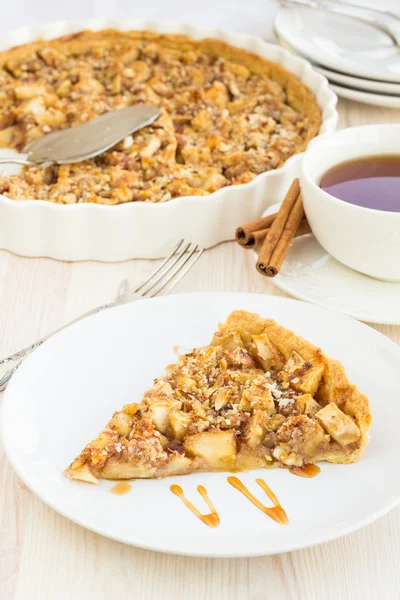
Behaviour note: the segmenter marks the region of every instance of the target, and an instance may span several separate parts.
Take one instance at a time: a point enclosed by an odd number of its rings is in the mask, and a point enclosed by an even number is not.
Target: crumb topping
[[[102,433],[88,445],[66,471],[68,477],[96,483],[98,477],[107,479],[143,477],[161,477],[201,471],[239,471],[268,466],[300,467],[322,460],[337,462],[353,462],[359,457],[365,443],[363,427],[370,424],[368,401],[347,379],[342,365],[324,355],[321,350],[272,321],[237,310],[228,319],[209,345],[181,355],[176,363],[167,367],[165,375],[155,380],[153,386],[146,391],[140,403],[126,404],[121,411],[115,413]]]
[[[92,459],[97,460],[96,466],[104,465],[108,457],[125,460],[125,453],[145,461],[152,468],[166,462],[171,456],[186,456],[184,439],[204,432],[221,431],[233,432],[237,444],[244,445],[253,443],[255,433],[263,439],[262,452],[266,460],[276,460],[287,466],[302,466],[306,457],[310,457],[311,440],[327,443],[329,439],[316,419],[300,414],[296,401],[302,395],[279,379],[279,373],[265,372],[243,346],[230,351],[221,346],[207,346],[182,355],[177,363],[168,367],[166,376],[156,379],[152,388],[146,392],[134,415],[130,416],[123,411],[115,414],[108,427],[107,445],[102,445],[101,459],[90,450]],[[131,404],[123,409],[128,411]]]
[[[72,165],[41,167],[25,167],[19,175],[0,178],[0,192],[15,200],[38,199],[64,204],[89,202],[112,205],[129,202],[164,202],[183,195],[207,195],[225,186],[247,183],[261,173],[278,167],[304,145],[310,125],[307,117],[294,109],[282,85],[260,72],[253,72],[243,64],[202,50],[201,46],[167,47],[161,41],[130,38],[128,31],[116,40],[100,34],[93,42],[85,41],[84,33],[65,38],[62,43],[44,41],[33,52],[29,48],[17,58],[6,60],[0,70],[0,147],[10,147],[21,151],[26,144],[50,132],[78,125],[106,112],[139,103],[149,103],[160,107],[163,115],[150,126],[130,136],[99,157]]]

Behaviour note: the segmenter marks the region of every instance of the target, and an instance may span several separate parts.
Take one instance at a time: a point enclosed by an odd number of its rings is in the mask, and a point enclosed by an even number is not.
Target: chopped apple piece
[[[122,411],[132,417],[133,416],[139,411],[140,407],[138,403],[130,403],[132,404],[128,404],[124,405]]]
[[[46,86],[38,84],[34,84],[32,85],[21,85],[15,88],[15,95],[17,99],[28,99],[33,97],[42,96],[46,94]]]
[[[325,361],[321,358],[315,357],[306,362],[297,352],[293,352],[291,358],[287,361],[280,374],[280,379],[289,383],[291,387],[297,391],[305,394],[307,393],[314,395],[318,389],[322,377],[325,369]]]
[[[316,413],[316,417],[333,439],[343,446],[356,442],[360,437],[360,430],[351,418],[345,414],[338,408],[336,404],[332,402]]]
[[[211,466],[216,468],[220,468],[233,466],[236,454],[236,440],[234,430],[212,430],[188,436],[184,441],[184,450],[191,456],[199,457],[203,459]]]
[[[185,412],[176,410],[170,413],[170,423],[172,431],[173,437],[178,440],[182,440],[186,436],[188,427],[192,420],[190,414]]]
[[[78,466],[75,469],[73,463],[68,471],[68,476],[72,479],[83,481],[89,483],[99,484],[99,481],[93,474],[87,463]]]
[[[10,126],[0,131],[0,146],[1,148],[9,146],[17,129],[15,126]]]
[[[163,449],[164,450],[165,450],[170,441],[165,435],[161,434],[160,433],[159,440],[160,444]]]
[[[301,455],[287,447],[278,444],[273,451],[273,455],[276,459],[282,463],[287,466],[302,466],[303,462]]]
[[[242,395],[239,406],[243,411],[264,410],[271,414],[275,413],[275,407],[273,398],[270,390],[267,386],[267,379],[259,377],[253,381],[251,385]]]
[[[322,408],[312,397],[310,394],[304,394],[297,397],[295,404],[297,411],[302,414],[313,416]]]
[[[251,339],[253,343],[250,349],[252,355],[265,370],[271,369],[276,370],[282,368],[284,361],[282,356],[276,348],[271,343],[266,333],[259,335],[253,335]]]
[[[235,470],[239,471],[243,471],[255,469],[262,468],[269,464],[273,463],[273,458],[268,455],[269,454],[259,455],[255,454],[251,449],[241,448],[240,453],[238,453],[235,466]]]
[[[232,389],[230,388],[223,388],[219,390],[218,389],[217,393],[213,396],[215,410],[218,411],[226,405],[229,401],[229,399],[232,393]]]
[[[44,98],[40,96],[36,96],[29,99],[24,100],[19,107],[19,111],[24,114],[33,114],[36,118],[40,115],[44,115],[46,111],[46,107],[45,103]]]
[[[149,403],[148,410],[148,414],[152,422],[158,431],[163,434],[167,435],[170,431],[170,413],[173,408],[177,408],[181,405],[179,401],[159,400],[161,401],[153,401],[151,405]]]
[[[269,419],[270,421],[270,415],[265,411],[259,410],[255,410],[248,423],[247,424],[244,437],[244,441],[248,448],[253,449],[260,445],[264,437],[265,433],[265,426]]]
[[[132,428],[132,418],[126,412],[120,411],[122,412],[116,412],[113,416],[108,425],[110,429],[111,429],[121,436],[128,437],[129,434]]]

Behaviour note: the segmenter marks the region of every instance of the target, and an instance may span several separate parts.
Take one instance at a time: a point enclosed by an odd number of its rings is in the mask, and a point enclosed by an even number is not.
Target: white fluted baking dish
[[[179,239],[184,238],[207,248],[223,241],[233,239],[235,228],[241,224],[259,217],[268,206],[280,200],[294,177],[298,175],[302,154],[297,154],[287,160],[281,168],[260,174],[251,183],[223,188],[207,196],[180,197],[161,204],[135,202],[114,206],[91,204],[61,205],[39,200],[15,201],[0,195],[0,247],[21,255],[32,257],[44,256],[66,261],[93,260],[111,262],[137,258],[156,258],[164,256]],[[20,29],[1,36],[0,50],[32,41],[40,37],[50,39],[85,29],[97,30],[111,28],[126,30],[147,30],[164,33],[181,33],[196,39],[207,37],[220,39],[234,46],[240,47],[280,64],[308,86],[315,96],[322,113],[322,122],[319,134],[334,132],[337,123],[336,96],[329,88],[327,80],[313,69],[308,62],[291,54],[281,47],[267,43],[253,36],[232,33],[222,30],[205,30],[173,22],[163,23],[147,20],[113,21],[108,20],[89,20],[72,22],[60,22],[37,27]],[[16,172],[16,166],[5,167],[4,172]],[[1,150],[1,156],[9,155],[12,150]]]

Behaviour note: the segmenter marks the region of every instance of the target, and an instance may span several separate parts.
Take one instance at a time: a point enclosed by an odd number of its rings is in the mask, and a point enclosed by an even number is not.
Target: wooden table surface
[[[73,524],[46,506],[19,481],[0,447],[0,600],[64,600],[131,598],[137,600],[340,600],[374,599],[391,600],[400,599],[400,509],[396,510],[355,534],[310,549],[269,557],[245,559],[204,559],[179,557],[142,550],[109,540]],[[154,267],[154,262],[139,260],[116,264],[86,263],[64,263],[46,259],[26,259],[0,251],[0,320],[2,327],[0,342],[0,356],[6,356],[93,307],[111,300],[121,279],[128,278],[131,283],[142,280]],[[175,292],[237,291],[284,295],[269,281],[257,274],[252,255],[231,242],[209,249]],[[339,101],[340,127],[369,123],[400,123],[400,110],[380,109],[350,102]],[[400,342],[400,326],[374,326],[396,342]]]

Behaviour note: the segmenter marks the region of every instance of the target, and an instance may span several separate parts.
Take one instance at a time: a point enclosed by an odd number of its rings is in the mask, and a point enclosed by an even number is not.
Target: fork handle
[[[117,304],[114,302],[108,304],[102,305],[91,310],[81,315],[65,325],[49,334],[32,344],[4,359],[0,360],[0,393],[5,389],[13,375],[25,359],[28,356],[45,341],[57,333],[73,324],[78,322],[105,309],[110,308]]]
[[[29,355],[32,350],[39,346],[42,342],[36,344],[32,345],[31,349],[26,348],[25,350],[26,354],[20,359],[14,359],[10,358],[4,363],[0,365],[0,393],[5,389],[13,375],[23,361],[25,357]]]

